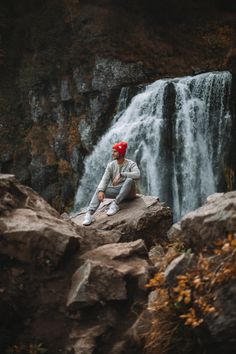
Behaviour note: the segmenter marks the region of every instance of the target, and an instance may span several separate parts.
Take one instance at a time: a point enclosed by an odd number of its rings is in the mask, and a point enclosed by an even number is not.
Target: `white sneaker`
[[[118,205],[117,205],[115,201],[113,201],[110,205],[108,211],[107,210],[107,215],[110,216],[116,214],[120,209]]]
[[[95,217],[88,211],[85,215],[83,223],[84,226],[88,226],[89,225],[93,222],[95,221]]]

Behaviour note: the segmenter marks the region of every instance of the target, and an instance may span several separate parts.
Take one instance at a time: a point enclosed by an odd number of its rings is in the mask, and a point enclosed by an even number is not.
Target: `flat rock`
[[[72,222],[78,225],[78,229],[80,234],[86,233],[87,238],[86,242],[88,243],[88,237],[94,239],[94,235],[98,235],[101,231],[103,233],[109,231],[110,236],[116,234],[117,239],[120,238],[119,242],[129,242],[139,239],[143,239],[148,247],[150,247],[155,244],[165,242],[167,232],[172,224],[172,210],[164,204],[160,202],[158,198],[147,196],[137,196],[134,200],[121,203],[120,207],[121,207],[120,211],[116,214],[108,217],[106,213],[109,203],[110,205],[111,200],[105,200],[95,214],[96,221],[89,226],[83,226],[82,224],[85,213],[81,213],[70,218]],[[83,247],[83,239],[81,242],[81,247]]]

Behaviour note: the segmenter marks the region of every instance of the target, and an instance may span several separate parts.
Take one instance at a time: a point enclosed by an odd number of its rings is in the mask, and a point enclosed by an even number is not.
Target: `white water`
[[[174,219],[177,220],[187,212],[196,208],[211,194],[218,190],[223,171],[223,162],[231,125],[231,118],[229,104],[231,81],[231,74],[227,72],[214,72],[176,79],[159,80],[146,87],[145,91],[134,97],[126,110],[124,106],[126,91],[122,92],[120,103],[121,111],[114,119],[111,127],[95,147],[93,152],[87,159],[85,163],[85,171],[76,195],[76,209],[85,206],[89,201],[104,171],[106,164],[111,158],[111,149],[113,144],[121,140],[127,141],[129,145],[127,157],[136,160],[141,170],[140,191],[145,194],[158,196],[161,201],[165,201],[174,209]],[[171,117],[165,116],[166,94],[171,84],[176,93],[175,104],[175,111]],[[170,137],[167,144],[165,140],[166,135]]]

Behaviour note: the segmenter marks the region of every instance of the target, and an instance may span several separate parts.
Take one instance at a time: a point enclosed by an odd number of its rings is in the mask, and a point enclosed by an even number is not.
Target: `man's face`
[[[112,156],[113,160],[115,160],[119,158],[120,156],[119,152],[117,150],[113,149],[112,150]]]

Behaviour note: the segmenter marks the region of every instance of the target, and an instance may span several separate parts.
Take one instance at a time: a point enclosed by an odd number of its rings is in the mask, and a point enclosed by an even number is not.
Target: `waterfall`
[[[219,190],[222,180],[225,153],[228,147],[231,126],[230,103],[231,75],[229,72],[211,72],[189,77],[159,80],[146,87],[144,91],[135,96],[127,108],[124,104],[127,91],[121,91],[120,111],[114,118],[111,126],[95,147],[91,155],[85,161],[85,171],[76,195],[76,209],[85,206],[89,201],[105,169],[107,162],[111,160],[111,149],[113,144],[121,140],[127,141],[129,145],[127,156],[137,162],[141,171],[141,176],[139,187],[141,193],[157,196],[163,201],[167,202],[174,209],[174,219],[177,220],[186,213],[196,208],[203,203],[207,196]]]

